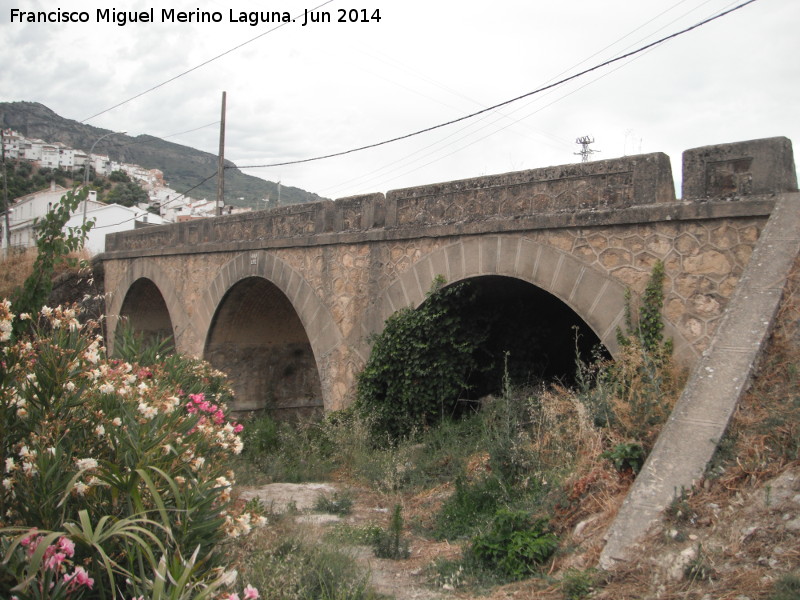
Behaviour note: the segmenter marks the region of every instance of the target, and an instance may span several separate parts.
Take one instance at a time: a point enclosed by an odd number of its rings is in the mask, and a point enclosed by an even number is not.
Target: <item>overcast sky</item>
[[[76,0],[0,0],[0,101],[39,101],[62,116],[131,135],[150,134],[216,154],[221,93],[227,91],[226,157],[241,166],[307,159],[379,142],[457,118],[526,93],[685,28],[740,3],[723,0],[593,0],[468,2],[451,0],[332,0],[318,10],[330,12],[332,22],[302,26],[303,12],[326,2],[220,0],[117,0],[111,3]],[[744,8],[636,56],[487,114],[383,147],[301,165],[254,169],[245,172],[334,198],[490,174],[578,162],[576,137],[593,136],[594,161],[636,153],[665,152],[670,156],[678,186],[683,149],[779,135],[800,142],[800,3],[796,0],[758,0]],[[87,11],[89,23],[11,23],[11,12],[52,10]],[[298,20],[287,25],[230,23],[231,9],[236,19],[246,11],[287,11]],[[155,23],[97,23],[98,9],[154,12]],[[221,23],[162,23],[162,10],[220,12]],[[226,55],[117,108],[88,118],[228,51]],[[341,12],[364,8],[368,18],[379,12],[380,21],[338,23]]]

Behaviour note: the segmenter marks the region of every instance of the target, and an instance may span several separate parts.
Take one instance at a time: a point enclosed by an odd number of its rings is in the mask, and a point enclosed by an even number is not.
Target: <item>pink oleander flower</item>
[[[64,576],[64,582],[69,583],[73,582],[79,586],[84,585],[91,589],[94,583],[94,579],[90,577],[83,567],[77,566],[72,574],[68,574]]]
[[[64,561],[67,557],[63,552],[54,552],[48,556],[47,555],[51,548],[55,548],[51,545],[45,555],[45,568],[52,571],[57,571],[60,566]]]
[[[249,584],[244,588],[244,593],[243,600],[257,600],[260,596],[258,589]]]
[[[236,434],[240,433],[244,429],[243,425],[239,424],[236,424],[234,427],[234,433]]]
[[[221,410],[217,410],[213,415],[213,420],[215,424],[219,425],[223,423],[225,419],[224,414]]]
[[[36,528],[33,528],[30,534],[23,539],[20,543],[21,546],[26,547],[29,555],[33,554],[38,546],[40,539],[40,534],[36,533]]]
[[[192,401],[196,404],[200,404],[205,401],[205,398],[203,393],[198,393],[200,394],[190,394],[189,396],[191,401]]]
[[[74,542],[68,538],[63,536],[57,541],[58,549],[66,555],[66,557],[72,558],[74,556],[75,546]]]

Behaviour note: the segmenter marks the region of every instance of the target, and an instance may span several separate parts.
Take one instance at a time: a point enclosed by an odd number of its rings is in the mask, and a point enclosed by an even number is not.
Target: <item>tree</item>
[[[110,203],[114,203],[129,207],[134,206],[141,202],[149,202],[149,197],[146,191],[139,186],[136,182],[129,181],[117,184],[106,196],[106,201]]]
[[[56,267],[63,264],[74,267],[78,261],[68,255],[81,249],[90,230],[94,224],[93,219],[80,226],[65,228],[66,223],[88,195],[88,191],[84,189],[79,192],[72,190],[62,197],[61,201],[41,219],[37,219],[34,224],[34,229],[37,239],[37,256],[32,273],[21,287],[13,294],[12,305],[17,314],[23,313],[36,314],[45,305],[52,290],[52,280]],[[15,333],[20,333],[26,322],[20,319],[15,322]]]

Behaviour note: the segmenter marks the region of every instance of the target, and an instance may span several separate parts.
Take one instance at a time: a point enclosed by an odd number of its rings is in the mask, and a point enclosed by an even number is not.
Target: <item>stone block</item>
[[[501,237],[500,240],[498,255],[498,271],[507,274],[511,275],[515,274],[516,261],[520,245],[520,238]]]
[[[791,192],[798,189],[791,141],[783,136],[733,143],[708,146],[688,150],[683,153],[683,176],[682,195],[684,199],[724,198],[760,194]]]
[[[429,258],[429,264],[431,272],[434,277],[441,275],[449,282],[451,277],[449,271],[446,251],[441,250],[431,254]]]
[[[465,270],[462,276],[473,276],[480,275],[480,258],[481,242],[479,238],[471,238],[464,241],[462,245],[462,249],[464,258],[464,266]]]
[[[497,272],[499,238],[494,236],[481,237],[480,252],[480,259],[479,272],[482,274],[493,274]]]

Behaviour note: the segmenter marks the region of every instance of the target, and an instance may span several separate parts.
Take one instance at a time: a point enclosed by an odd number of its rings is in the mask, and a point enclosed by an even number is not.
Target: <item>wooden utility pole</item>
[[[0,126],[0,143],[2,155],[3,198],[4,228],[4,236],[3,253],[4,257],[8,256],[10,252],[10,224],[9,215],[10,209],[8,195],[7,176],[4,132]]]
[[[219,147],[218,170],[217,201],[217,216],[221,216],[224,203],[224,157],[225,135],[226,101],[226,92],[222,91],[222,98]]]

